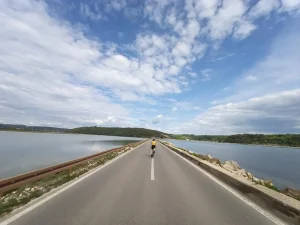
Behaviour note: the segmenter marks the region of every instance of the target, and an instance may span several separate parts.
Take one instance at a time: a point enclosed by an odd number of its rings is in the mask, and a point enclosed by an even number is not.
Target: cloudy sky
[[[146,127],[172,133],[218,134],[247,133],[300,133],[300,0],[186,0],[182,1],[170,0],[98,0],[93,1],[49,0],[0,0],[0,123],[55,126],[59,127],[98,126]]]

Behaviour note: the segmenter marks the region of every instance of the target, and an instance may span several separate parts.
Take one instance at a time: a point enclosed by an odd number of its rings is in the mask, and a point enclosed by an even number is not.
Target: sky
[[[170,133],[218,134],[253,133],[300,133],[300,0],[185,0],[181,1],[169,0],[80,0],[0,0],[0,123],[50,126],[71,128],[82,126],[99,126],[142,127]]]

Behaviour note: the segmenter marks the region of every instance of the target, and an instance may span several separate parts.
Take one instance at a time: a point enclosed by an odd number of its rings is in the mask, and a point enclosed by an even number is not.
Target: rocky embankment
[[[251,181],[256,184],[261,185],[282,193],[300,201],[300,190],[298,190],[290,188],[286,188],[282,190],[279,189],[275,187],[271,180],[260,179],[256,177],[252,174],[239,166],[237,162],[231,160],[229,161],[222,162],[218,159],[213,157],[210,155],[204,155],[192,152],[192,151],[181,148],[178,147],[168,142],[164,142],[165,145],[185,151],[194,156],[201,159],[206,161],[214,165],[222,168],[237,176]]]

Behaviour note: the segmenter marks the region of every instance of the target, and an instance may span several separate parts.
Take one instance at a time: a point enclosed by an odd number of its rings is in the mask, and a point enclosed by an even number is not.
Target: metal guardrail
[[[144,140],[137,142],[133,143],[117,148],[112,149],[81,158],[52,166],[37,170],[19,175],[9,178],[1,180],[0,181],[0,196],[4,193],[11,190],[16,189],[20,187],[25,184],[42,179],[43,178],[63,171],[68,170],[71,172],[73,167],[78,165],[83,164],[93,159],[95,159],[101,156],[103,156],[109,153],[117,152],[126,149],[126,147],[136,147],[142,144],[148,140]]]

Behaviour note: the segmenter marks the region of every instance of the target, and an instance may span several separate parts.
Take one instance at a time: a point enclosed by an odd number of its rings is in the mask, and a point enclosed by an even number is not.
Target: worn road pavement
[[[225,189],[178,156],[158,143],[157,149],[153,161],[150,155],[150,141],[129,153],[51,199],[38,207],[10,223],[12,225],[87,225],[154,224],[161,225],[165,224],[178,225],[192,224],[207,225],[274,225],[273,222]]]

